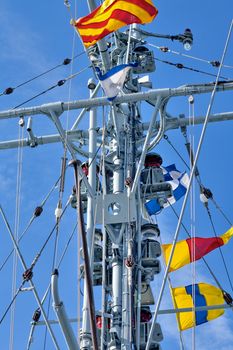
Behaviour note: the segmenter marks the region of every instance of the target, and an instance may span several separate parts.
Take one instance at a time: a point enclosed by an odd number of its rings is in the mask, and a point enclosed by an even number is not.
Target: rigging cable
[[[79,57],[85,53],[85,51],[83,51],[75,56],[71,59],[69,58],[65,58],[62,63],[55,66],[33,77],[21,83],[14,87],[10,87],[6,88],[3,92],[0,93],[0,96],[6,95],[10,95],[11,94],[17,89],[37,79],[38,78],[43,76],[47,74],[64,65],[68,65],[69,64],[75,59]]]
[[[176,63],[169,61],[164,60],[157,58],[154,57],[154,60],[162,63],[170,65],[179,69],[184,69],[198,73],[203,74],[208,76],[217,77],[217,75],[212,73],[207,72],[191,67],[186,66],[181,63]],[[223,79],[227,81],[232,81],[228,78],[224,77],[220,75],[219,78]]]
[[[12,232],[11,228],[3,210],[1,206],[0,207],[0,212],[9,234],[20,261],[23,268],[24,269],[23,278],[24,279],[30,283],[31,289],[43,315],[46,325],[48,328],[55,347],[58,350],[59,350],[59,347],[57,341],[55,337],[52,329],[49,323],[42,305],[36,288],[33,281],[32,282],[33,273],[32,271],[33,267],[33,263],[30,268],[27,268],[27,266],[21,252]]]
[[[27,346],[26,350],[30,350],[31,345],[33,341],[33,336],[35,328],[36,325],[40,318],[41,313],[40,309],[36,309],[34,313],[32,318],[31,327],[28,340]],[[77,225],[77,221],[67,242],[59,260],[58,265],[58,269],[59,269],[62,263],[67,252],[72,239],[76,231]],[[49,284],[47,288],[41,301],[42,306],[43,305],[46,299],[50,289],[51,283],[50,281]]]
[[[176,319],[178,327],[180,345],[180,350],[185,350],[184,341],[183,337],[182,332],[180,329],[180,323],[179,319],[176,313]],[[172,297],[173,305],[177,310],[178,308],[176,304],[176,301],[173,295],[173,291],[171,279],[169,274],[168,276],[168,280],[171,297]],[[162,262],[164,270],[166,268],[165,259],[163,252],[163,249],[162,252]],[[159,242],[162,247],[163,242],[162,241],[161,234],[159,237]],[[170,206],[172,206],[171,203]]]
[[[194,123],[194,115],[195,117],[194,108],[194,98],[190,95],[188,100],[189,102],[189,126],[190,126],[189,130],[191,131],[189,136],[190,140],[187,144],[191,145],[188,149],[190,162],[190,168],[192,168],[194,159],[192,149],[194,149],[195,138],[194,129],[195,124]],[[190,209],[191,239],[195,241],[196,235],[195,218],[196,220],[195,213],[195,181],[193,181],[190,192]],[[196,295],[195,291],[196,275],[196,261],[191,265],[192,281],[192,292],[193,302],[196,306]],[[196,344],[196,333],[195,310],[193,310],[192,315],[193,319],[192,336],[192,350],[195,350]],[[191,249],[193,256],[196,256],[196,245],[192,243]],[[195,168],[195,177],[197,174],[197,168]]]
[[[56,188],[61,176],[59,176],[59,177],[50,190],[39,206],[36,207],[33,214],[28,223],[26,227],[22,233],[19,238],[18,243],[23,239],[24,235],[25,235],[35,219],[36,218],[40,216],[43,211],[43,208],[50,196],[54,190]],[[14,251],[14,247],[9,254],[7,256],[0,267],[0,273]]]
[[[107,235],[105,223],[105,214],[104,205],[102,208],[102,219],[103,217],[102,228],[103,239],[102,244],[102,276],[101,299],[101,313],[102,321],[101,338],[101,342],[100,346],[101,350],[105,350],[105,344],[106,338],[105,340],[106,324],[105,314],[106,312],[107,292],[106,273],[106,261],[108,257],[107,252]],[[105,158],[105,127],[106,129],[105,120],[105,110],[103,105],[102,110],[103,108],[102,114],[103,118],[102,125],[103,128],[102,133],[102,139],[101,146],[102,144],[101,157],[101,162],[102,168],[101,170],[102,174],[103,202],[107,193],[106,177]]]
[[[216,208],[221,214],[229,225],[233,227],[233,223],[232,222],[214,198],[212,192],[210,193],[212,194],[210,198]],[[169,138],[166,134],[164,134],[164,138],[172,148],[182,161],[185,165],[190,172],[190,167],[185,160],[178,150],[176,148]],[[211,191],[206,188],[205,187],[202,183],[199,171],[198,172],[198,178],[195,174],[198,184],[202,190],[202,191],[205,190]],[[196,168],[197,170],[197,167]]]
[[[62,201],[64,190],[65,175],[65,171],[67,167],[66,164],[67,158],[63,157],[62,156],[61,172],[60,179],[59,198],[57,206],[55,210],[56,226],[56,231],[54,243],[54,248],[51,271],[53,272],[55,268],[56,264],[57,257],[58,241],[59,237],[60,219],[62,212]],[[51,300],[51,288],[49,291],[48,303],[47,312],[47,318],[49,319],[50,308]],[[47,328],[45,328],[44,343],[43,349],[45,350],[46,349],[47,335]]]
[[[218,67],[220,66],[220,62],[217,60],[211,60],[211,61],[201,58],[186,54],[172,50],[167,47],[163,46],[159,46],[149,43],[148,44],[148,45],[155,48],[164,53],[170,53],[174,54],[188,58],[199,61],[204,62],[209,64],[213,67],[219,68]],[[233,69],[233,66],[223,64],[222,67],[227,68]]]
[[[18,140],[18,148],[17,167],[16,190],[15,212],[14,233],[15,240],[18,245],[19,236],[20,214],[21,195],[22,175],[23,155],[23,151],[22,142],[24,134],[24,124],[18,124],[19,135]],[[13,349],[14,345],[14,333],[15,313],[15,305],[16,307],[14,295],[16,291],[17,269],[17,265],[18,260],[16,251],[14,251],[13,261],[12,282],[12,296],[13,300],[11,308],[10,331],[10,335],[9,350]]]
[[[223,216],[227,222],[228,223],[232,226],[232,222],[231,222],[213,197],[213,195],[211,191],[207,189],[203,186],[200,178],[200,174],[196,166],[196,171],[195,175],[198,183],[200,187],[200,192],[202,193],[206,196],[207,200],[210,199],[212,200],[216,208]],[[233,286],[227,266],[221,247],[218,247],[221,255],[224,266],[227,276],[230,285],[233,292]],[[207,202],[203,204],[206,207],[207,213],[211,223],[212,228],[216,238],[217,238],[216,230],[215,229],[210,211],[209,207],[208,206],[208,202]],[[190,171],[190,167],[189,167],[184,159],[177,150],[168,138],[166,134],[165,140],[171,145],[174,150],[179,156],[184,163],[188,168]],[[191,145],[189,143],[189,156],[190,154],[191,166],[192,164],[193,154]],[[186,132],[183,132],[184,136],[188,137],[187,136]],[[187,141],[186,144],[187,146]]]
[[[218,248],[221,256],[226,273],[228,280],[232,291],[233,293],[233,285],[230,276],[225,259],[223,254],[222,249],[219,245]],[[216,231],[212,217],[208,204],[208,202],[206,202],[205,205],[204,205],[207,211],[208,216],[214,233],[214,234],[217,239],[217,235]]]
[[[88,66],[82,69],[78,72],[72,75],[71,75],[64,79],[60,80],[55,84],[30,98],[14,107],[11,109],[16,109],[20,107],[42,95],[45,94],[50,91],[65,84],[66,82],[66,81],[70,80],[74,78],[91,67],[92,66]]]
[[[233,24],[233,20],[232,20],[227,37],[221,60],[221,63],[219,68],[218,73],[212,92],[209,105],[207,111],[203,127],[201,133],[193,166],[191,171],[189,184],[185,195],[181,210],[180,216],[178,221],[176,230],[174,236],[173,245],[167,267],[164,276],[157,301],[153,318],[145,350],[149,350],[152,339],[153,332],[157,318],[158,313],[162,298],[170,265],[174,252],[178,236],[184,213],[186,206],[189,193],[191,184],[193,179],[195,169],[199,156],[206,130],[209,119],[210,114],[214,100],[221,71],[221,66],[224,61],[229,42],[232,30]]]
[[[220,289],[223,291],[224,291],[224,289],[214,273],[210,266],[207,262],[205,258],[202,255],[201,260],[203,261],[211,275]],[[179,215],[178,214],[174,208],[175,207],[168,202],[170,207],[177,218],[178,219],[179,219]],[[181,225],[189,238],[191,238],[191,236],[188,230],[184,224],[182,223]],[[198,252],[198,248],[196,245],[196,249]]]

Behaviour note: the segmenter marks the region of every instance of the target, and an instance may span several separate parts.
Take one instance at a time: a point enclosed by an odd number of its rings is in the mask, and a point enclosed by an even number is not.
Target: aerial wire
[[[190,55],[179,52],[172,50],[167,47],[163,46],[158,46],[154,44],[148,43],[148,47],[149,46],[153,47],[164,53],[170,53],[188,58],[202,62],[208,63],[209,64],[213,67],[219,68],[220,62],[216,60],[208,60]],[[226,68],[233,69],[233,66],[229,65],[227,65],[223,64],[222,67]]]
[[[20,261],[22,266],[24,270],[23,277],[27,282],[29,282],[32,291],[40,309],[41,309],[41,312],[43,315],[46,325],[48,328],[55,347],[58,350],[59,350],[59,347],[55,336],[46,316],[46,314],[42,305],[36,288],[33,281],[32,282],[33,273],[32,271],[35,264],[33,266],[33,264],[36,259],[35,258],[30,268],[27,268],[27,266],[21,252],[15,239],[12,231],[10,227],[9,223],[1,206],[0,207],[0,212],[9,234]]]
[[[72,59],[68,58],[65,58],[62,63],[55,66],[33,77],[21,83],[14,87],[9,87],[5,89],[1,94],[0,92],[0,97],[4,95],[8,95],[12,94],[15,90],[37,79],[47,74],[60,67],[64,65],[68,65],[72,60]],[[74,56],[73,59],[73,60],[77,58],[84,54],[85,52],[86,51],[82,51],[82,52]]]
[[[201,258],[201,259],[204,263],[208,270],[218,286],[221,290],[225,290],[224,289],[211,268],[204,257]],[[168,202],[170,207],[177,219],[179,219],[179,215],[178,214],[174,208],[175,207]],[[184,224],[182,223],[181,225],[184,230],[189,238],[191,238],[191,236],[188,230]],[[196,249],[198,252],[198,248],[196,245]]]
[[[187,168],[189,171],[190,169],[190,167],[181,154],[176,148],[169,138],[166,134],[164,134],[164,138],[178,156],[182,161]],[[221,214],[224,218],[227,223],[231,226],[233,226],[233,224],[232,222],[223,210],[219,205],[213,196],[213,194],[210,198],[216,208]],[[196,173],[196,176],[195,174],[197,182],[200,187],[204,189],[205,188],[203,184],[202,183],[199,171],[198,172],[198,177]],[[183,131],[183,133],[187,138],[186,132],[184,133]],[[188,141],[187,139],[186,137],[186,143],[186,145]],[[190,155],[190,152],[189,153]]]
[[[54,244],[54,249],[52,267],[52,271],[53,271],[56,265],[57,253],[59,236],[60,226],[60,216],[62,212],[62,202],[64,191],[65,171],[66,167],[67,153],[68,129],[69,121],[69,103],[68,105],[68,109],[66,115],[66,126],[65,131],[64,148],[64,152],[62,160],[61,179],[60,185],[59,196],[57,207],[55,211],[56,221],[56,232]],[[71,60],[70,73],[69,77],[73,77],[77,75],[73,73],[73,62],[75,43],[75,37],[73,32],[72,51]],[[49,318],[51,299],[51,288],[49,291],[47,317]],[[69,78],[68,93],[68,103],[70,102],[71,90],[72,81]],[[70,4],[68,0],[64,0],[64,4],[72,17],[71,13]],[[44,350],[46,349],[47,333],[47,328],[45,328],[44,343]]]
[[[15,212],[14,232],[14,236],[18,245],[19,235],[20,216],[21,210],[21,206],[20,208],[21,200],[21,193],[22,177],[23,155],[23,150],[22,143],[24,132],[24,123],[22,126],[18,123],[18,131],[19,135],[18,139],[17,160],[17,166],[16,189]],[[12,296],[13,300],[11,308],[10,331],[10,335],[9,350],[13,350],[14,346],[14,336],[15,314],[15,309],[16,305],[14,296],[16,292],[17,269],[18,262],[17,255],[16,251],[14,251],[13,261],[12,282]]]
[[[198,145],[196,153],[190,176],[190,180],[187,189],[182,206],[176,230],[174,236],[173,245],[171,251],[170,257],[168,263],[164,276],[157,302],[152,322],[152,325],[149,334],[145,350],[149,350],[152,339],[152,336],[160,305],[164,290],[171,262],[174,252],[180,228],[182,221],[188,198],[196,166],[204,138],[209,118],[212,107],[214,100],[221,71],[222,65],[224,61],[229,42],[232,30],[233,24],[233,20],[232,20],[229,31],[227,37],[221,60],[221,62],[211,96],[204,123]]]
[[[185,350],[185,348],[183,336],[180,325],[180,321],[177,314],[176,315],[176,321],[179,334],[180,350]],[[170,276],[170,274],[168,274],[168,280],[170,293],[172,298],[173,306],[173,307],[177,309],[178,308],[176,302],[175,297],[174,299],[172,284]],[[163,252],[163,249],[161,249],[162,251],[162,262],[164,270],[166,268],[165,259]],[[162,247],[163,244],[162,239],[160,234],[159,236],[159,242]],[[174,208],[173,207],[173,206],[168,200],[170,207]]]
[[[218,246],[219,252],[221,256],[221,257],[224,267],[227,277],[228,280],[232,291],[233,293],[233,286],[228,269],[225,258],[224,257],[221,246]],[[215,236],[217,239],[217,235],[215,227],[212,216],[210,210],[208,206],[208,203],[206,203],[205,207],[207,211],[208,216],[213,230]]]
[[[63,85],[68,81],[74,78],[83,72],[90,68],[90,66],[87,66],[76,73],[71,75],[64,79],[60,80],[55,84],[39,93],[35,95],[21,103],[11,109],[16,109],[35,99],[38,97],[39,97],[54,89]]]
[[[54,270],[56,265],[57,258],[57,254],[59,239],[60,219],[62,212],[62,202],[64,190],[65,177],[65,173],[67,166],[66,167],[66,162],[67,158],[63,157],[62,156],[61,168],[60,183],[59,194],[59,198],[57,206],[55,210],[56,228],[56,230],[54,242],[54,247],[52,263],[51,272],[52,274]],[[48,303],[47,312],[47,318],[49,319],[50,308],[51,300],[51,288],[49,291]],[[46,349],[47,335],[47,328],[45,328],[44,342],[44,346],[43,349],[45,350]]]
[[[102,208],[102,216],[103,220],[102,225],[103,240],[102,257],[102,276],[101,299],[101,314],[102,318],[101,341],[101,350],[105,350],[105,337],[104,339],[106,328],[106,323],[104,315],[105,315],[106,309],[106,273],[107,241],[107,235],[105,223],[105,214],[104,205]],[[102,108],[102,114],[103,118],[102,125],[103,129],[102,134],[102,143],[101,141],[102,147],[101,153],[102,177],[102,182],[103,192],[102,190],[103,198],[103,202],[107,192],[106,178],[105,155],[105,127],[106,129],[105,120],[104,105]]]
[[[67,242],[59,260],[58,265],[57,264],[58,268],[59,269],[63,261],[68,250],[69,246],[76,231],[77,226],[77,222],[76,222],[72,231]],[[39,315],[38,319],[34,320],[34,316],[35,314],[34,312],[33,318],[33,322],[31,322],[31,327],[30,331],[26,350],[29,350],[32,344],[34,331],[40,316]],[[45,292],[41,301],[42,306],[43,305],[46,299],[50,289],[51,283],[50,281],[49,284]]]
[[[34,212],[28,223],[26,227],[22,233],[19,237],[19,243],[23,238],[24,236],[27,232],[35,219],[36,218],[37,218],[41,215],[44,206],[50,197],[52,193],[57,186],[57,185],[60,180],[60,175],[59,177],[51,188],[48,193],[42,201],[40,205],[39,206],[35,208]],[[14,251],[14,247],[9,253],[3,262],[0,267],[0,273]]]
[[[215,77],[216,79],[217,75],[212,73],[211,73],[201,70],[191,67],[186,66],[181,63],[176,63],[169,61],[163,60],[155,57],[154,60],[165,64],[170,65],[179,69],[184,69],[198,73],[203,74],[209,76]],[[218,77],[227,81],[232,81],[228,78],[223,76]]]
[[[192,168],[193,162],[193,155],[192,151],[195,146],[195,131],[194,126],[195,128],[194,119],[195,115],[194,110],[194,99],[191,94],[188,99],[189,105],[189,124],[190,128],[189,143],[191,146],[189,149],[190,168]],[[191,237],[192,241],[190,242],[195,242],[196,235],[196,231],[195,223],[196,219],[195,214],[195,181],[193,181],[190,192],[190,221]],[[191,263],[192,285],[192,295],[194,307],[195,307],[196,303],[195,285],[196,281],[196,262],[192,264]],[[196,337],[196,323],[195,310],[193,310],[192,315],[193,320],[192,335],[191,342],[192,350],[195,350]],[[193,256],[196,256],[196,245],[192,243],[191,249]]]

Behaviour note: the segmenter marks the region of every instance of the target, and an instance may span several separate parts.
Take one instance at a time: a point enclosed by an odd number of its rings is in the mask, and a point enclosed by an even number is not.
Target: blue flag
[[[172,187],[173,192],[173,196],[172,196],[167,199],[167,203],[166,203],[161,207],[157,199],[153,199],[149,201],[145,204],[146,209],[149,215],[153,215],[160,211],[160,210],[169,206],[173,204],[183,196],[185,195],[189,181],[189,178],[186,172],[182,173],[178,170],[176,168],[175,164],[173,164],[167,167],[162,167],[165,181],[169,183]]]

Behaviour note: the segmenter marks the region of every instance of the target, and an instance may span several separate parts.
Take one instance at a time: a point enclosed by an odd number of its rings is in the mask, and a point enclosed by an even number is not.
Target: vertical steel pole
[[[112,246],[113,253],[112,268],[112,308],[113,318],[112,327],[111,331],[117,335],[117,338],[121,339],[122,296],[123,272],[122,247],[122,238],[118,245],[114,244]],[[113,178],[113,194],[120,193],[124,191],[124,154],[123,156],[124,148],[124,115],[116,112],[115,115],[116,116],[115,120],[116,124],[115,128],[117,128],[115,137],[112,141],[115,153],[113,160],[114,165]],[[119,349],[120,345],[118,341],[117,342],[113,342],[110,347],[112,349]],[[120,232],[122,224],[118,223],[114,228],[115,231]],[[117,208],[113,208],[113,210],[117,210]]]
[[[89,163],[88,172],[88,181],[94,194],[96,191],[96,159],[95,155],[96,151],[97,135],[96,127],[97,121],[97,113],[96,108],[90,109],[89,120],[89,158],[88,165]],[[88,310],[87,285],[86,279],[84,285],[83,310],[83,317],[82,330],[81,343],[80,345],[81,349],[87,348],[91,348],[90,326],[90,322]],[[93,266],[93,262],[92,246],[94,231],[95,227],[94,218],[94,198],[88,195],[87,210],[87,225],[86,229],[87,231],[87,242],[90,260],[90,266],[92,271]],[[94,84],[89,86],[90,90],[90,98],[94,89]]]

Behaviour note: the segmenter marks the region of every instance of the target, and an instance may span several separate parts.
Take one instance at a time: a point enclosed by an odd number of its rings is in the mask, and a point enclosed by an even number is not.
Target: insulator
[[[63,62],[63,65],[68,65],[72,60],[69,58],[65,58]]]
[[[60,218],[62,214],[62,208],[57,207],[55,210],[55,215],[56,219],[60,219]]]
[[[208,199],[203,192],[202,194],[201,192],[200,197],[200,201],[205,204],[206,203],[208,203]]]
[[[39,206],[35,208],[34,215],[35,217],[39,217],[43,211],[43,208],[40,206]]]
[[[9,95],[9,94],[13,93],[14,89],[15,88],[9,87],[5,89],[4,93],[5,95]]]
[[[228,305],[232,305],[233,301],[233,300],[230,294],[225,291],[222,291],[224,299]]]
[[[27,269],[23,274],[23,279],[27,281],[31,280],[32,276],[33,278],[33,273],[31,268]]]
[[[41,314],[41,312],[40,308],[37,308],[34,313],[32,319],[34,322],[38,322],[40,318]]]
[[[166,53],[167,51],[168,53],[169,49],[168,47],[160,47],[160,49],[161,51]]]
[[[184,65],[180,63],[175,64],[176,67],[180,69],[183,69],[184,67]]]
[[[190,95],[188,99],[188,101],[191,105],[192,104],[194,103],[194,99],[193,95]]]
[[[19,119],[19,123],[18,121],[20,127],[23,127],[25,125],[25,121],[23,116],[22,115]]]
[[[202,188],[202,192],[208,199],[213,198],[213,195],[210,189],[206,188]]]
[[[211,61],[210,64],[214,67],[219,67],[220,66],[220,62],[218,61]]]
[[[57,86],[61,86],[65,84],[66,80],[62,79],[64,80],[59,80],[57,84]]]

